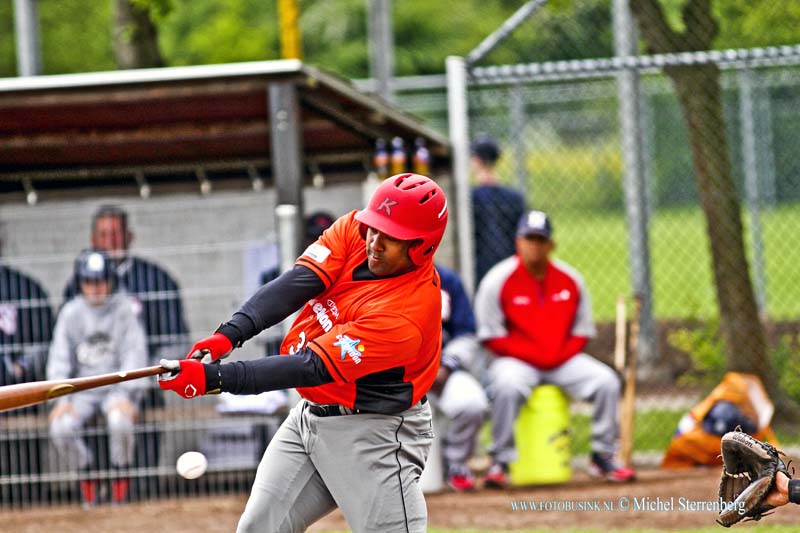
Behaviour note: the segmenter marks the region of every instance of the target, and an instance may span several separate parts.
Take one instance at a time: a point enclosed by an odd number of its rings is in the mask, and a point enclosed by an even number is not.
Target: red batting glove
[[[234,347],[231,342],[226,336],[221,333],[214,333],[214,334],[195,343],[187,355],[185,359],[202,359],[204,355],[209,354],[213,362],[228,355]]]
[[[162,359],[159,364],[169,372],[159,375],[157,380],[159,385],[162,390],[171,390],[180,396],[188,399],[206,394],[206,382],[205,367],[200,361],[192,359],[176,360],[170,360]]]

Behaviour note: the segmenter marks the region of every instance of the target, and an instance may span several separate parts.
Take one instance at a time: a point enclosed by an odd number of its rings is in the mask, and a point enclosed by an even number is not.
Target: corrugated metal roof
[[[370,167],[376,138],[402,137],[410,147],[418,136],[424,139],[438,167],[449,163],[449,146],[447,138],[377,97],[358,90],[352,83],[296,60],[259,62],[0,79],[0,193],[22,192],[27,186],[42,190],[61,190],[85,187],[136,186],[136,180],[180,186],[195,186],[200,176],[216,181],[247,184],[254,175],[270,180],[270,129],[268,89],[271,83],[291,81],[298,89],[304,162],[309,176],[320,173],[330,178],[351,179],[363,177]]]

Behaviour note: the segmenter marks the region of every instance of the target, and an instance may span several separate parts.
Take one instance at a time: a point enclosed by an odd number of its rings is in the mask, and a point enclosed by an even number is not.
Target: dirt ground
[[[427,495],[430,528],[511,531],[537,528],[559,530],[578,528],[590,528],[604,531],[647,528],[667,531],[714,526],[717,512],[688,509],[715,500],[719,472],[717,468],[677,471],[641,470],[637,482],[622,485],[593,480],[578,472],[573,480],[564,485],[513,488],[507,491],[480,490],[469,494],[441,493]],[[61,533],[86,532],[140,532],[145,531],[192,532],[205,531],[214,532],[233,531],[247,498],[243,496],[180,500],[152,501],[117,507],[102,506],[88,511],[77,507],[37,508],[26,511],[3,512],[0,516],[0,529],[5,532],[26,532],[57,531]],[[772,524],[796,524],[800,522],[800,506],[790,505],[779,509],[760,523]],[[348,530],[346,523],[338,510],[313,526],[311,531]],[[513,509],[523,502],[531,502],[546,509],[534,511]],[[747,530],[757,526],[755,521],[736,529]],[[567,510],[568,506],[579,506],[579,501],[584,510]],[[663,510],[671,504],[675,510]]]

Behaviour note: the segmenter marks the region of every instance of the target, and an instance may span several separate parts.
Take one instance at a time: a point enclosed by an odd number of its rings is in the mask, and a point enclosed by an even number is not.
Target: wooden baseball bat
[[[45,402],[52,399],[81,391],[155,375],[169,372],[159,365],[132,370],[86,377],[57,380],[52,380],[24,383],[0,387],[0,412],[21,408]]]
[[[619,295],[617,299],[616,306],[615,336],[614,355],[614,365],[616,369],[621,375],[624,374],[624,370],[626,362],[627,323],[627,305],[625,295]]]
[[[638,324],[641,305],[641,300],[639,296],[633,296],[633,308],[628,338],[628,346],[624,376],[624,390],[621,404],[620,427],[620,458],[628,466],[632,465],[634,438],[634,428],[636,385],[636,374],[638,350],[638,339],[639,329]]]

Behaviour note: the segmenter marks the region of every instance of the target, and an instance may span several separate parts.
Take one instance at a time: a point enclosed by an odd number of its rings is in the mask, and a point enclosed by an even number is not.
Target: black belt
[[[338,404],[330,404],[322,405],[309,403],[308,408],[309,412],[319,417],[325,417],[346,415],[376,413],[373,411],[369,411],[362,409],[354,409]],[[424,405],[427,401],[427,396],[423,396],[419,403]]]

